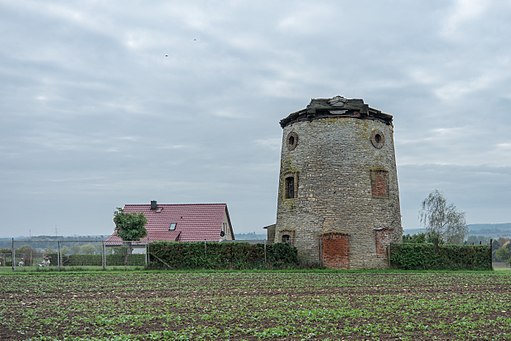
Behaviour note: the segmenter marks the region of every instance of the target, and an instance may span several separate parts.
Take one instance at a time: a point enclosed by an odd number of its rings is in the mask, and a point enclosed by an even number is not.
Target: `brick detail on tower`
[[[372,196],[376,198],[384,198],[388,197],[388,172],[384,170],[371,170],[371,182]]]
[[[328,233],[321,236],[322,245],[322,259],[323,265],[329,268],[345,269],[349,269],[349,235],[340,233]]]
[[[375,247],[376,255],[380,257],[387,257],[386,250],[391,241],[391,235],[393,231],[393,229],[383,228],[376,228],[378,229],[374,229],[375,235]]]

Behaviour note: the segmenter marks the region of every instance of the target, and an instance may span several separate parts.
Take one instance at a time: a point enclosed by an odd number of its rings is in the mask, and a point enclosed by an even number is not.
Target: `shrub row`
[[[436,246],[428,243],[415,244],[409,243],[391,244],[390,259],[391,266],[400,269],[434,269],[457,270],[492,270],[492,252],[490,246],[486,245],[440,245]]]
[[[279,243],[268,245],[260,244],[238,243],[213,243],[193,242],[189,243],[177,242],[154,242],[149,245],[149,268],[158,269],[164,268],[179,269],[241,269],[264,268],[285,268],[297,266],[298,262],[296,248],[287,244]]]
[[[62,257],[62,266],[102,266],[102,255],[85,255],[75,254],[73,255],[66,255]],[[112,255],[106,255],[106,266],[125,266],[125,255],[114,254]],[[133,254],[128,256],[127,265],[134,266],[145,266],[145,254]],[[51,263],[51,265],[58,265],[57,255],[56,253],[49,255]]]

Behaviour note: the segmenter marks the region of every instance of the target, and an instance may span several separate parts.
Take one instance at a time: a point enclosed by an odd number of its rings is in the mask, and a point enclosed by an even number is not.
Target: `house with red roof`
[[[227,204],[223,203],[195,204],[160,204],[152,200],[150,204],[126,204],[123,209],[125,213],[141,213],[146,217],[147,221],[145,226],[147,231],[147,236],[135,244],[144,245],[154,241],[173,241],[190,242],[234,240],[234,235],[228,211]],[[123,240],[114,233],[106,240],[107,245],[121,244]]]

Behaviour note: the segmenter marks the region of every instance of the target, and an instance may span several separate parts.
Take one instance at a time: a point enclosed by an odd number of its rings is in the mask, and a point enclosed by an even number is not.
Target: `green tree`
[[[6,266],[7,264],[7,259],[11,258],[12,257],[12,253],[11,249],[5,248],[0,248],[0,266]]]
[[[493,240],[492,243],[492,260],[496,260],[496,252],[501,246],[500,242],[497,240]]]
[[[147,236],[147,231],[145,227],[147,220],[145,216],[141,213],[127,213],[121,208],[116,208],[118,209],[114,212],[114,216],[113,220],[115,224],[116,228],[116,233],[126,244],[128,248],[128,251],[125,258],[125,263],[127,263],[128,255],[132,254],[132,241],[137,241],[146,236]]]
[[[62,256],[71,254],[71,249],[67,246],[62,246],[60,249],[61,254]]]
[[[70,248],[70,253],[73,254],[80,254],[81,252],[80,245],[77,243],[73,243]]]
[[[506,262],[510,260],[511,256],[511,252],[506,246],[502,246],[496,250],[495,257],[497,261]]]
[[[426,243],[426,239],[427,235],[424,233],[419,233],[417,234],[411,234],[403,235],[403,242],[406,243]]]
[[[427,229],[433,240],[437,237],[441,241],[451,244],[461,244],[468,232],[468,228],[466,224],[465,213],[457,210],[456,206],[453,204],[448,204],[445,198],[438,190],[434,190],[424,199],[419,215],[420,221]]]
[[[56,252],[53,248],[49,247],[48,247],[46,248],[45,248],[43,253],[44,255],[48,255],[52,254]]]
[[[85,255],[95,254],[96,252],[96,247],[92,244],[88,243],[90,244],[84,244],[80,245],[79,250],[80,250],[80,254],[87,254]]]
[[[16,257],[20,259],[18,260],[23,260],[25,266],[29,266],[33,264],[33,259],[35,254],[35,250],[30,246],[28,245],[24,245],[15,250],[16,254]]]

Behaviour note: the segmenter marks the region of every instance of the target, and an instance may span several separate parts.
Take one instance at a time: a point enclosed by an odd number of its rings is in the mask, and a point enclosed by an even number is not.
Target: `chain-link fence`
[[[10,268],[14,271],[39,269],[37,270],[67,269],[80,268],[103,269],[119,267],[144,267],[148,265],[147,245],[139,242],[128,242],[124,241],[116,242],[100,240],[71,240],[67,239],[61,240],[34,240],[26,239],[20,240],[12,239],[10,247],[0,248],[0,267],[4,268]]]

